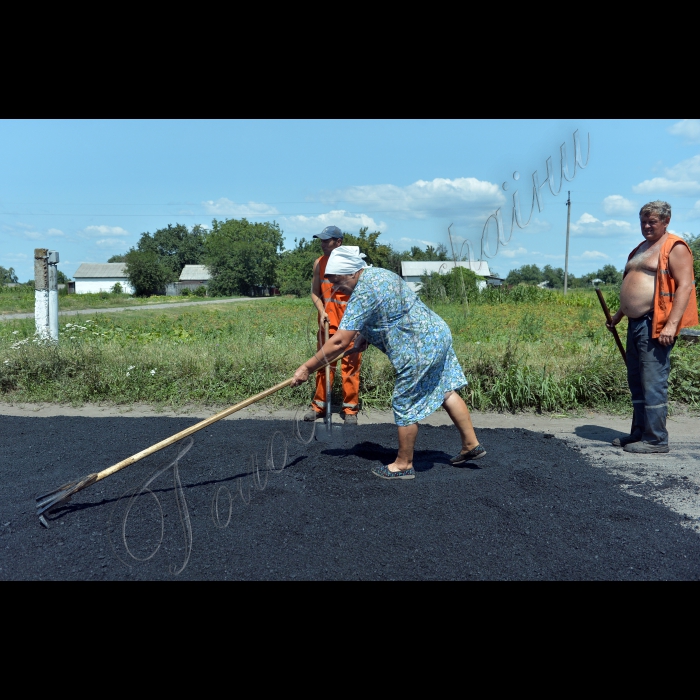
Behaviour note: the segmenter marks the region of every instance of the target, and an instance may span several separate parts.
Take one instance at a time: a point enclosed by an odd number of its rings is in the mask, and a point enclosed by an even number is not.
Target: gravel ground
[[[455,428],[442,425],[422,425],[416,447],[416,480],[393,483],[372,476],[371,466],[393,461],[397,429],[388,423],[361,424],[349,435],[341,433],[334,444],[298,441],[293,420],[247,418],[220,422],[196,434],[191,449],[171,447],[90,487],[48,517],[50,529],[42,528],[35,514],[34,496],[108,466],[196,422],[193,417],[108,417],[54,416],[49,418],[0,415],[0,580],[182,579],[205,580],[422,580],[695,580],[700,578],[700,540],[689,513],[666,506],[658,496],[667,481],[673,492],[695,494],[695,481],[663,471],[658,458],[645,463],[643,476],[632,477],[636,467],[619,451],[605,447],[615,467],[603,467],[581,447],[581,441],[597,450],[610,437],[570,436],[517,427],[478,428],[479,439],[489,452],[484,459],[457,469],[446,462],[460,448]],[[302,438],[308,438],[309,424],[301,424]],[[266,469],[272,451],[275,471]],[[691,453],[687,465],[699,463]]]

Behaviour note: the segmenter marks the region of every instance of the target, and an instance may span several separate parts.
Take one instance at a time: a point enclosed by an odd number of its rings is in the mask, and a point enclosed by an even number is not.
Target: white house
[[[185,265],[179,277],[179,288],[180,290],[186,287],[194,291],[198,287],[202,285],[207,286],[211,278],[211,275],[206,265],[196,265]]]
[[[488,264],[484,261],[461,261],[456,263],[453,261],[401,261],[401,275],[411,289],[416,292],[421,288],[421,283],[420,279],[422,275],[436,272],[440,274],[444,274],[448,273],[455,267],[463,267],[471,270],[476,274],[483,277],[491,277],[491,273],[489,269]],[[480,287],[485,287],[486,283],[480,283]]]
[[[110,292],[116,283],[120,284],[124,293],[133,294],[134,290],[128,279],[125,271],[126,263],[82,263],[74,274],[75,294],[88,293],[97,293],[103,291]]]

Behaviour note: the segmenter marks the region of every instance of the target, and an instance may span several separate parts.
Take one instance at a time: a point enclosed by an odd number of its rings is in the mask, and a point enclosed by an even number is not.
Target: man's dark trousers
[[[633,411],[632,434],[641,433],[644,442],[654,445],[668,446],[668,433],[666,429],[668,394],[668,380],[670,368],[670,355],[673,345],[665,346],[652,337],[652,315],[650,313],[637,319],[628,318],[627,346],[626,353],[627,357],[628,383],[632,395]]]

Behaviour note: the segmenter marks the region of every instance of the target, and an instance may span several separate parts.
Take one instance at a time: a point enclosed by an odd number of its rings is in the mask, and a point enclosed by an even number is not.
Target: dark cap
[[[328,226],[319,234],[315,234],[312,238],[318,238],[322,240],[332,239],[330,238],[342,239],[343,235],[342,231],[336,226]]]

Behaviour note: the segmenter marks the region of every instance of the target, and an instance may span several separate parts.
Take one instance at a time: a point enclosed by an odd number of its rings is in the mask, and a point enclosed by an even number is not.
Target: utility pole
[[[567,295],[568,283],[568,266],[569,246],[570,226],[571,208],[570,191],[568,191],[568,198],[566,204],[568,209],[567,214],[566,244],[565,257],[564,280],[564,294]]]
[[[49,336],[49,281],[48,258],[48,249],[40,248],[34,250],[34,270],[35,292],[35,320],[36,334],[41,338],[46,340]]]
[[[48,289],[49,311],[48,319],[49,321],[49,334],[52,341],[57,343],[59,338],[58,319],[58,297],[57,274],[57,265],[59,262],[59,255],[58,251],[48,250]]]
[[[34,250],[35,310],[35,320],[36,334],[42,339],[58,342],[58,310],[57,265],[59,258],[58,252],[42,248]]]

